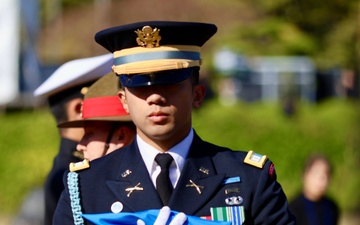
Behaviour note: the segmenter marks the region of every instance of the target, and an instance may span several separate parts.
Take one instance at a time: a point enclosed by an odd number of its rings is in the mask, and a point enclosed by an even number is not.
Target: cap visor
[[[149,73],[137,74],[133,75],[121,74],[119,79],[122,85],[122,86],[131,88],[138,87],[157,85],[169,85],[179,83],[187,79],[192,74],[193,70],[193,68],[187,68],[185,69],[168,70],[164,71]]]

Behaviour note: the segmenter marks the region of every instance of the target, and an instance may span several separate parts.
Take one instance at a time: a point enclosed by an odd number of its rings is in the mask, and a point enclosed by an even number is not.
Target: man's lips
[[[150,119],[150,120],[157,123],[162,122],[166,120],[167,120],[168,116],[168,114],[161,112],[154,112],[152,113],[147,117]]]

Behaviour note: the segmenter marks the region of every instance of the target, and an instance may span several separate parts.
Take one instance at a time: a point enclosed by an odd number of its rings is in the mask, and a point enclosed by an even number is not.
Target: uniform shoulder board
[[[247,153],[247,154],[243,162],[254,166],[259,168],[263,168],[263,167],[265,163],[268,158],[266,155],[261,155],[256,153],[251,150]]]
[[[89,160],[85,159],[82,161],[74,163],[75,162],[73,162],[69,164],[69,168],[70,172],[73,172],[85,169],[90,167],[90,165]]]
[[[74,150],[72,153],[72,155],[80,160],[84,159],[83,158],[83,156],[82,152],[78,151],[79,150]]]

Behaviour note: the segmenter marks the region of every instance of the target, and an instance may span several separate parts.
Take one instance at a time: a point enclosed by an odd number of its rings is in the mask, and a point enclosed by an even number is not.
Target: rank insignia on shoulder
[[[261,155],[256,153],[251,150],[250,150],[246,156],[243,162],[254,166],[259,168],[263,168],[263,167],[265,163],[268,158],[266,155]]]
[[[74,163],[75,162],[73,162],[69,164],[69,168],[70,172],[73,172],[85,169],[90,167],[90,165],[89,160],[85,159],[82,161]]]
[[[82,152],[75,150],[72,152],[72,155],[80,160],[83,160],[84,159],[83,154]]]

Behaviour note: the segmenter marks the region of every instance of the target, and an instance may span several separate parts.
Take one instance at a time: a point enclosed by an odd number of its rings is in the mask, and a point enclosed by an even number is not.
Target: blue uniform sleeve
[[[274,164],[270,161],[268,161],[263,168],[254,194],[254,198],[253,203],[251,208],[252,216],[254,219],[254,224],[261,225],[269,224],[286,225],[296,225],[295,217],[291,213],[288,206],[288,202],[285,194],[281,186],[277,181]]]

